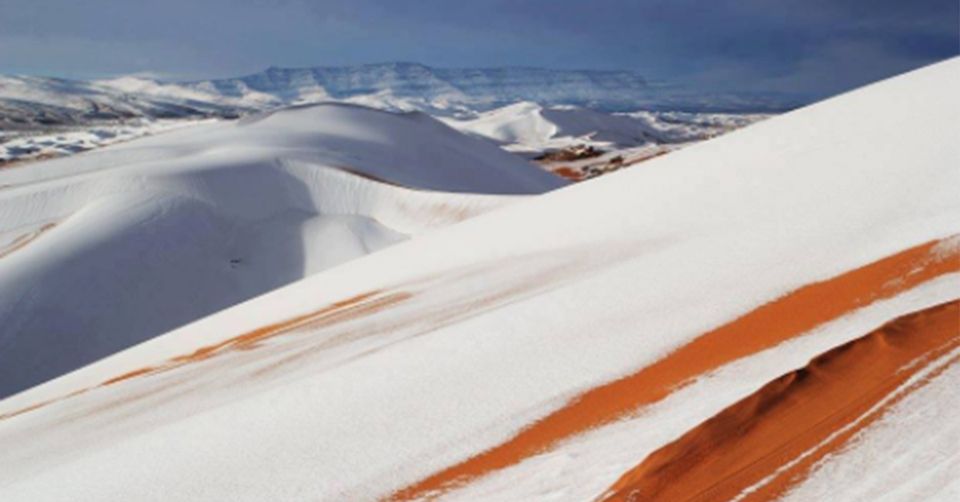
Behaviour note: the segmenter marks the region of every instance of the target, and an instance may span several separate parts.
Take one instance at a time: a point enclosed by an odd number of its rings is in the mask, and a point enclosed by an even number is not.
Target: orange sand
[[[56,226],[56,223],[47,223],[38,229],[26,234],[21,235],[16,238],[6,246],[0,249],[0,259],[24,247],[32,242],[43,234]]]
[[[267,339],[289,332],[295,329],[317,328],[370,313],[408,298],[408,294],[396,293],[378,298],[379,291],[373,291],[346,299],[329,305],[314,312],[294,317],[274,324],[268,325],[209,346],[202,347],[189,354],[173,358],[172,361],[179,363],[192,362],[205,359],[227,350],[247,350],[255,347]]]
[[[611,488],[604,500],[626,501],[649,500],[728,500],[768,477],[773,476],[749,494],[746,500],[772,500],[808,472],[811,466],[825,455],[842,447],[851,436],[880,417],[884,411],[925,382],[898,389],[935,359],[960,346],[960,301],[955,301],[900,318],[865,336],[824,353],[811,361],[806,367],[789,373],[769,383],[749,397],[733,405],[647,457],[642,463],[622,476]],[[794,459],[800,460],[781,472],[776,472]],[[896,397],[881,404],[889,396]]]
[[[621,418],[643,406],[659,401],[676,389],[700,375],[736,360],[770,348],[877,300],[894,296],[941,275],[960,270],[960,255],[955,249],[948,253],[939,252],[936,246],[942,241],[933,241],[907,250],[825,281],[811,284],[789,293],[689,342],[666,357],[630,375],[592,389],[575,398],[564,407],[535,422],[505,442],[393,493],[388,498],[394,500],[409,500],[465,484],[479,477],[515,464],[553,447],[560,441]]]
[[[322,327],[373,313],[410,298],[411,294],[402,292],[382,296],[380,291],[373,291],[339,301],[315,311],[259,328],[212,345],[202,347],[189,354],[175,357],[157,366],[139,368],[105,380],[95,387],[81,389],[66,396],[31,405],[15,411],[0,415],[0,420],[11,418],[43,407],[83,393],[97,387],[109,386],[135,378],[167,371],[186,364],[200,361],[235,350],[248,350],[271,338],[303,329]]]
[[[581,181],[584,177],[582,172],[566,166],[562,166],[552,170],[552,173],[559,176],[572,181]]]

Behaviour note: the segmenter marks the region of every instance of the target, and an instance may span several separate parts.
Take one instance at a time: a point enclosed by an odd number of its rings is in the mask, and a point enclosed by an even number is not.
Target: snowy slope
[[[0,172],[0,261],[0,396],[21,390],[113,352],[262,293],[436,227],[458,221],[501,204],[510,198],[450,193],[539,192],[562,185],[562,181],[479,140],[467,138],[422,114],[398,115],[346,105],[322,105],[252,117],[240,122],[202,125],[82,155]],[[48,347],[60,347],[51,357]]]
[[[644,463],[670,457],[674,439],[701,449],[718,422],[708,420],[726,410],[741,413],[764,432],[763,415],[749,413],[753,392],[799,378],[791,372],[825,351],[858,340],[884,322],[960,298],[960,200],[959,147],[953,138],[959,109],[960,60],[954,59],[829,100],[615,174],[511,205],[328,270],[190,325],[0,402],[0,495],[9,500],[127,500],[404,499],[437,494],[465,500],[583,500],[622,495],[615,487],[646,482]],[[946,409],[956,408],[956,349],[960,336],[949,324],[934,335],[947,337],[941,352],[922,353],[899,372],[932,382],[909,396],[923,400],[948,398]],[[886,458],[870,456],[854,476],[882,484],[893,501],[950,493],[950,478],[930,476],[914,450],[904,449],[896,479],[871,474]],[[746,499],[764,491],[759,483],[811,455],[802,451],[779,464],[766,460],[744,478],[714,480]],[[951,440],[951,414],[902,415],[896,404],[881,416],[902,428],[918,422],[931,442]],[[786,421],[775,427],[802,446],[808,438]],[[814,484],[839,472],[825,464],[818,476],[797,476]],[[720,448],[686,458],[727,460]],[[702,472],[699,465],[668,466],[663,472]],[[861,382],[826,379],[827,391]],[[930,312],[929,319],[948,320],[953,309]],[[696,487],[710,477],[663,486]],[[832,410],[828,400],[811,407]],[[874,120],[879,108],[889,120]],[[797,399],[795,409],[812,403]]]

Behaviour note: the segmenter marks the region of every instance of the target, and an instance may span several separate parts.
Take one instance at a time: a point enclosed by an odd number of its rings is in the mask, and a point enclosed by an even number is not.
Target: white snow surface
[[[787,114],[626,170],[504,207],[343,264],[181,328],[0,402],[1,414],[90,389],[0,422],[0,498],[7,500],[372,500],[501,442],[581,392],[645,366],[702,333],[791,290],[833,276],[913,246],[960,232],[959,170],[960,146],[954,139],[960,107],[960,59],[953,59]],[[279,336],[253,350],[232,352],[105,387],[98,383],[363,293],[408,294],[377,312]],[[796,362],[785,345],[725,374],[742,389],[761,387],[778,357],[785,373]],[[889,302],[869,316],[870,324],[897,317],[931,296]],[[703,412],[696,399],[676,399],[660,421]],[[931,431],[953,417],[944,412],[920,420]],[[206,153],[224,159],[237,153],[230,149]],[[517,500],[508,483],[498,498]],[[672,438],[665,434],[646,446],[653,449]],[[927,472],[917,468],[902,476],[918,478]],[[942,292],[956,282],[923,290]]]

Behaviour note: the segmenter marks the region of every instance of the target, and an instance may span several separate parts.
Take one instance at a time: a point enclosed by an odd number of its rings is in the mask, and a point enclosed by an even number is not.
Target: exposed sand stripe
[[[630,375],[587,391],[560,409],[527,427],[505,442],[389,495],[388,500],[407,500],[435,495],[514,464],[553,447],[560,441],[621,418],[643,406],[659,401],[676,389],[703,374],[733,361],[772,347],[872,302],[893,296],[946,273],[960,271],[960,252],[955,238],[923,244],[825,281],[808,285],[760,307],[729,323],[699,337],[660,360]]]
[[[54,228],[58,224],[54,223],[48,223],[33,231],[19,236],[5,246],[0,249],[0,258],[4,258],[12,253],[21,249],[29,244],[46,232]]]
[[[306,329],[315,329],[369,314],[410,298],[411,294],[402,292],[382,295],[380,291],[373,291],[330,304],[316,311],[291,318],[271,325],[267,325],[211,345],[202,347],[189,354],[175,357],[158,366],[140,368],[104,381],[100,386],[106,386],[137,377],[170,370],[183,365],[200,361],[235,350],[251,350],[270,338]]]
[[[771,500],[805,477],[812,465],[827,454],[840,448],[857,432],[881,417],[886,410],[934,378],[958,358],[955,350],[960,344],[960,301],[954,301],[902,317],[877,330],[816,357],[805,367],[782,376],[688,432],[676,441],[651,454],[639,465],[622,476],[602,498],[610,501],[669,500],[731,500]]]
[[[94,388],[109,386],[135,378],[167,371],[188,364],[200,361],[235,350],[249,350],[273,337],[311,328],[318,328],[334,324],[373,313],[410,298],[412,294],[403,292],[384,294],[379,291],[373,291],[330,304],[313,312],[294,317],[274,324],[267,325],[211,345],[202,347],[191,353],[175,357],[155,366],[139,368],[108,379],[96,386],[79,390],[62,397],[42,402],[4,414],[0,414],[0,420],[8,419],[81,394]]]

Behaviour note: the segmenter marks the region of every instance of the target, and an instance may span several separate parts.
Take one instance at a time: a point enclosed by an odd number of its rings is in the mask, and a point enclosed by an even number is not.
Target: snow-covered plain
[[[0,402],[0,498],[7,500],[369,500],[384,497],[501,444],[586,392],[660,361],[698,336],[803,287],[829,279],[931,241],[940,241],[931,260],[957,260],[960,215],[957,122],[960,111],[960,59],[954,59],[789,113],[627,170],[505,206],[345,263],[183,327]],[[530,457],[445,493],[452,498],[575,500],[599,497],[624,469],[777,374],[795,369],[803,358],[916,309],[960,297],[956,274],[946,274],[879,303],[865,305],[796,339],[727,364],[662,401],[612,425],[621,434],[637,419],[642,437],[632,459],[602,428],[574,435],[552,451],[588,451],[554,457],[562,469],[539,463],[535,490],[528,481],[529,464],[548,457]],[[91,179],[122,168],[137,184],[160,148],[167,157],[160,179],[193,172],[180,164],[200,152],[241,178],[236,155],[256,156],[240,141],[218,150],[201,148],[222,130],[211,128],[210,137],[189,141],[178,132],[124,145],[126,158],[105,149],[97,163],[74,157],[11,180],[13,193]],[[892,501],[949,494],[951,478],[929,475],[923,464],[903,458],[896,478],[872,478],[875,483],[896,483],[884,492]],[[902,416],[898,407],[886,416],[902,426],[918,423],[929,436],[945,442],[955,435],[948,412]],[[479,169],[500,192],[525,180],[528,193],[551,188],[531,173],[508,181],[517,172],[495,160]],[[955,371],[950,370],[913,399],[946,399],[937,410],[956,409]],[[401,184],[411,184],[374,160],[389,160],[361,148],[364,162],[344,163]],[[290,144],[291,130],[272,138],[266,126],[256,137],[268,137],[297,165],[317,161]],[[599,492],[571,495],[568,472],[603,476],[591,481]],[[57,234],[82,242],[81,236],[55,227],[0,261],[21,256]],[[827,462],[808,482],[854,482]],[[240,183],[225,176],[196,183],[213,194]],[[245,197],[213,199],[241,215],[253,210]],[[339,139],[365,136],[374,145],[376,119]],[[461,180],[445,179],[433,189],[462,190]],[[835,460],[873,448],[867,439]],[[43,206],[48,196],[23,206]],[[906,447],[903,456],[923,453]],[[608,470],[596,464],[612,458]]]

